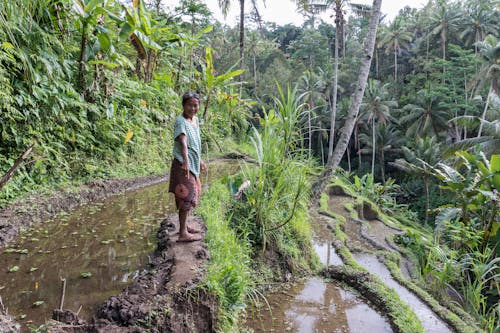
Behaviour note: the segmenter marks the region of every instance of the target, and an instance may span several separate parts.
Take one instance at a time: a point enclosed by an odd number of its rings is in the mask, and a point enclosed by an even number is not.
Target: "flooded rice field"
[[[0,256],[0,292],[5,308],[24,325],[30,324],[39,325],[51,318],[53,309],[59,308],[61,296],[61,279],[66,279],[66,287],[64,308],[79,312],[82,317],[88,319],[98,306],[111,295],[117,294],[138,275],[140,271],[148,264],[149,256],[156,247],[156,231],[160,223],[166,216],[176,211],[172,194],[168,193],[168,182],[164,182],[80,207],[68,214],[60,214],[55,218],[23,231],[18,239],[3,250]],[[210,163],[208,176],[202,178],[202,182],[208,182],[234,172],[238,167],[238,161],[221,160]]]
[[[389,321],[374,310],[352,291],[344,288],[333,282],[327,282],[317,277],[313,277],[288,285],[266,295],[266,300],[260,300],[259,305],[248,312],[247,326],[257,332],[332,333],[355,333],[359,332],[382,333],[388,333],[392,332]],[[342,265],[342,261],[331,244],[333,240],[331,227],[328,223],[329,219],[312,212],[313,247],[323,265]]]
[[[367,270],[381,279],[384,284],[394,289],[404,303],[408,304],[422,324],[422,325],[427,333],[450,333],[452,332],[448,327],[427,305],[411,292],[393,279],[388,268],[373,255],[369,254],[358,253],[354,255],[355,260]]]

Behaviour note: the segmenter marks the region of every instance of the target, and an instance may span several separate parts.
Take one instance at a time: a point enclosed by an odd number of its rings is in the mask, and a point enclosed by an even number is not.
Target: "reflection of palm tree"
[[[396,18],[387,28],[381,31],[382,35],[381,39],[378,44],[378,47],[386,47],[386,54],[394,53],[394,75],[395,81],[397,81],[398,63],[398,55],[401,55],[401,50],[409,48],[412,37],[411,33],[409,31],[405,31],[402,22],[402,18]]]
[[[426,201],[425,216],[425,225],[428,221],[429,207],[429,179],[433,169],[440,161],[442,156],[440,143],[437,140],[435,136],[431,137],[426,137],[423,139],[418,136],[415,142],[415,146],[411,149],[407,147],[402,148],[405,158],[403,159],[398,159],[390,164],[408,173],[423,179],[424,184]]]
[[[361,117],[366,119],[372,128],[372,156],[371,173],[374,174],[375,155],[376,147],[376,123],[386,125],[393,120],[390,114],[391,109],[397,107],[397,102],[388,98],[390,98],[387,90],[387,84],[381,85],[379,81],[373,80],[369,80],[368,86],[365,92],[363,103],[361,105]]]
[[[423,136],[430,135],[434,135],[438,136],[441,130],[446,128],[446,124],[448,116],[447,112],[444,110],[439,108],[439,96],[431,94],[430,86],[426,86],[428,87],[417,92],[415,104],[406,104],[402,109],[403,114],[399,121],[403,125],[408,125],[406,136],[413,137],[417,135]]]

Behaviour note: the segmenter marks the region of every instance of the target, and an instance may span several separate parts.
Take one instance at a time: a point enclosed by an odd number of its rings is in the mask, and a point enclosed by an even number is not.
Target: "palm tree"
[[[442,155],[441,150],[442,152],[441,146],[434,135],[433,137],[417,138],[415,142],[415,146],[410,148],[406,147],[402,147],[405,158],[401,159],[398,159],[394,162],[388,163],[404,171],[423,179],[424,185],[426,202],[425,215],[425,224],[428,224],[429,209],[430,205],[429,198],[430,178],[433,168],[441,161]]]
[[[363,103],[361,103],[361,117],[365,118],[372,128],[372,156],[371,173],[374,174],[376,143],[376,124],[388,125],[393,119],[390,114],[391,109],[397,107],[397,102],[391,99],[388,93],[387,86],[389,84],[381,85],[380,81],[373,80],[369,80],[367,89],[365,92]]]
[[[317,12],[318,11],[323,11],[327,9],[332,5],[334,5],[335,17],[335,33],[334,56],[333,90],[333,94],[331,106],[332,110],[330,120],[330,129],[329,142],[328,157],[327,161],[331,160],[333,156],[334,135],[337,110],[338,80],[338,68],[339,46],[343,49],[343,45],[344,25],[345,21],[343,13],[343,6],[348,2],[345,0],[318,0],[310,2],[301,0],[297,2],[310,6],[310,10]]]
[[[328,183],[333,173],[339,164],[342,157],[344,155],[352,134],[360,107],[366,86],[374,50],[381,5],[382,0],[373,0],[372,8],[368,28],[368,32],[365,39],[362,51],[362,55],[358,77],[355,92],[352,98],[345,123],[340,132],[340,137],[333,153],[332,157],[328,162],[325,168],[313,185],[313,204],[317,203],[320,195]]]
[[[460,19],[459,13],[457,9],[457,5],[455,3],[451,3],[447,0],[435,0],[435,7],[430,11],[429,22],[430,26],[432,35],[437,35],[439,34],[441,42],[441,47],[442,59],[446,61],[446,47],[448,34],[449,34],[456,30],[458,24]],[[445,72],[445,68],[443,64],[443,73]]]
[[[470,129],[474,129],[481,126],[484,133],[481,137],[469,138],[453,143],[449,148],[446,155],[450,155],[457,151],[464,151],[472,149],[474,147],[479,146],[481,151],[487,156],[491,156],[493,154],[500,154],[500,112],[497,112],[496,119],[491,121],[481,119],[481,118],[473,116],[463,116],[457,117],[449,121],[455,121]],[[498,108],[497,111],[500,111]]]
[[[382,31],[382,36],[380,42],[378,43],[378,47],[385,47],[386,51],[386,54],[390,54],[392,52],[394,55],[394,75],[395,81],[397,81],[398,63],[398,56],[401,55],[401,49],[409,49],[412,38],[412,34],[408,31],[405,30],[400,17],[397,17],[387,28]]]
[[[325,82],[320,79],[313,71],[307,70],[301,78],[300,83],[299,90],[304,96],[304,101],[306,102],[308,114],[307,120],[308,126],[308,148],[310,152],[312,149],[312,138],[313,132],[312,128],[314,112],[317,106],[317,101],[321,101],[321,104],[324,104],[323,96],[321,92],[323,91]]]
[[[403,125],[408,125],[406,132],[406,136],[411,137],[432,135],[439,136],[440,132],[447,127],[448,113],[439,107],[440,96],[432,94],[430,85],[427,85],[427,87],[417,92],[415,103],[405,105],[402,109],[402,115],[399,122]]]
[[[478,43],[483,40],[486,36],[490,34],[495,36],[498,35],[499,29],[495,10],[492,10],[493,6],[493,1],[489,0],[478,0],[466,2],[463,12],[463,16],[461,24],[462,31],[460,35],[459,34],[460,39],[464,41],[466,45],[474,45],[476,55],[478,51]]]
[[[240,5],[239,26],[239,39],[240,61],[240,70],[243,70],[244,66],[244,56],[245,34],[245,0],[238,0]],[[232,0],[218,0],[219,5],[221,8],[224,15],[226,17],[230,7],[231,1]],[[258,13],[257,6],[257,0],[251,0],[252,5],[254,9],[254,12]],[[241,81],[241,76],[240,79]]]
[[[377,128],[375,135],[377,140],[375,141],[368,135],[364,133],[360,134],[360,141],[365,144],[365,148],[360,150],[361,153],[370,153],[374,152],[378,158],[380,167],[382,182],[385,183],[385,152],[397,152],[401,151],[401,146],[404,140],[399,130],[391,124],[387,125],[383,124]],[[375,145],[376,142],[376,149]]]
[[[475,91],[480,91],[485,84],[489,81],[490,85],[484,109],[481,119],[484,121],[486,119],[486,115],[492,94],[498,95],[499,90],[498,87],[498,82],[500,75],[500,41],[494,36],[490,35],[485,38],[485,40],[478,43],[480,53],[485,61],[479,72],[471,82],[471,85],[475,87]],[[481,122],[478,133],[478,137],[480,137],[482,132],[482,122]]]

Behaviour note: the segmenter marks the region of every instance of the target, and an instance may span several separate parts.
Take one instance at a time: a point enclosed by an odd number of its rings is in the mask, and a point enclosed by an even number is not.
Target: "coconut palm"
[[[417,92],[415,102],[404,106],[401,111],[403,113],[399,119],[402,125],[407,125],[406,135],[409,137],[432,135],[439,136],[442,130],[446,129],[449,116],[447,112],[439,106],[440,96],[436,95],[432,93],[430,85],[427,85],[427,87]]]
[[[433,137],[417,138],[413,147],[402,147],[403,152],[405,157],[402,159],[398,159],[394,162],[388,163],[404,171],[420,178],[423,180],[424,184],[426,203],[425,214],[425,224],[427,224],[429,215],[429,208],[430,204],[429,199],[430,177],[432,174],[433,169],[441,160],[443,155],[441,145],[433,135]]]
[[[412,38],[412,34],[408,31],[406,31],[401,18],[397,17],[388,27],[381,31],[382,35],[380,42],[378,43],[378,47],[384,47],[387,54],[394,53],[394,75],[395,81],[397,81],[398,65],[398,57],[401,53],[402,49],[409,49]]]
[[[313,132],[312,127],[313,121],[314,111],[317,106],[317,101],[322,101],[319,103],[324,104],[322,92],[324,88],[324,82],[312,71],[308,70],[302,76],[300,82],[299,91],[304,95],[304,99],[306,103],[307,107],[308,139],[308,148],[310,152],[312,149],[312,140]]]
[[[244,56],[245,34],[245,0],[238,0],[240,8],[239,23],[239,34],[240,34],[239,38],[240,60],[240,70],[242,70],[244,66]],[[219,5],[221,8],[224,15],[226,17],[231,4],[231,0],[218,0]],[[251,3],[254,9],[254,12],[258,13],[257,6],[257,0],[251,0]]]
[[[448,35],[455,31],[458,25],[460,18],[458,8],[455,3],[450,3],[449,0],[434,0],[434,7],[430,9],[429,24],[431,29],[430,33],[433,35],[438,35],[439,33],[441,44],[441,51],[442,59],[446,61],[446,46],[448,38]],[[443,73],[445,72],[445,68],[443,64]]]
[[[387,88],[388,84],[382,85],[379,81],[373,80],[369,80],[363,101],[361,104],[361,115],[359,116],[366,118],[367,123],[372,127],[372,154],[371,173],[374,174],[375,157],[376,147],[376,134],[377,130],[376,128],[377,124],[388,125],[393,119],[390,114],[390,110],[397,107],[397,102],[390,98]]]
[[[498,35],[499,30],[496,13],[493,9],[493,1],[489,0],[478,0],[476,1],[470,1],[465,4],[461,25],[462,31],[459,35],[460,39],[464,41],[466,45],[474,45],[476,54],[478,51],[478,43],[483,40],[488,35]]]
[[[375,135],[375,140],[365,133],[361,133],[359,139],[366,146],[359,151],[362,153],[374,153],[378,158],[380,167],[382,182],[385,183],[385,153],[390,152],[397,152],[401,151],[401,146],[403,143],[404,139],[401,135],[400,131],[391,124],[381,124],[377,129]],[[372,169],[373,171],[373,164]]]
[[[485,61],[482,66],[479,72],[471,82],[471,86],[474,86],[476,91],[479,92],[486,83],[490,83],[489,91],[487,97],[484,109],[481,119],[484,121],[486,119],[486,115],[493,93],[498,99],[498,82],[500,75],[500,41],[494,36],[490,35],[486,37],[484,41],[478,43],[480,53]],[[482,122],[479,127],[478,136],[479,138],[482,133]]]
[[[374,0],[371,11],[368,28],[368,32],[365,39],[362,51],[362,55],[355,92],[352,98],[344,125],[340,131],[340,137],[333,153],[332,157],[328,162],[326,167],[313,185],[313,203],[317,202],[320,194],[324,189],[329,181],[334,171],[339,164],[341,159],[345,152],[352,135],[366,86],[374,49],[380,14],[381,0]]]

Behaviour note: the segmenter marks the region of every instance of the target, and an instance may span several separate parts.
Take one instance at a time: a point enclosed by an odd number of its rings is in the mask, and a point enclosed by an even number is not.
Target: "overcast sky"
[[[283,25],[288,23],[292,23],[296,25],[301,25],[303,21],[303,17],[295,11],[296,7],[295,3],[290,0],[265,0],[265,8],[262,0],[257,0],[261,16],[262,16],[264,21],[277,23],[279,25]],[[397,15],[398,11],[406,6],[417,8],[422,8],[428,0],[382,0],[382,13],[387,14],[386,18],[386,22],[391,20]],[[205,2],[216,18],[220,21],[232,26],[238,21],[239,11],[239,0],[232,0],[230,10],[226,19],[223,18],[218,4],[218,0],[205,0]],[[180,1],[176,0],[163,0],[163,3],[170,7],[175,6]],[[368,4],[372,4],[372,0],[351,0],[351,3]],[[246,1],[246,12],[250,12],[250,1]]]

